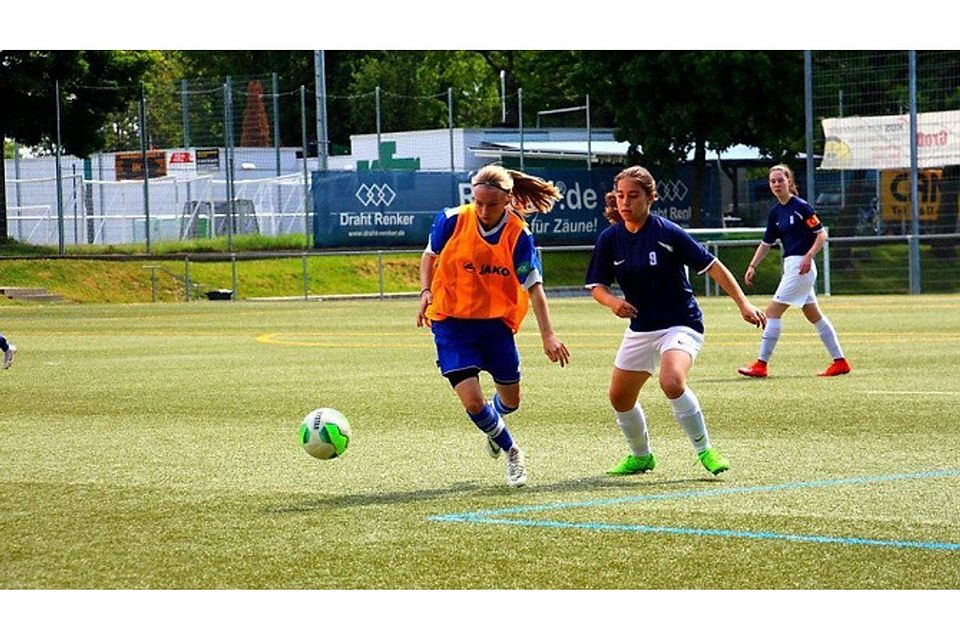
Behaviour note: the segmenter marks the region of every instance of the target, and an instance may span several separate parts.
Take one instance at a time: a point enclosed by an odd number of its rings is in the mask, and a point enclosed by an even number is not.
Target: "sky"
[[[94,48],[143,49],[468,49],[875,49],[948,49],[956,47],[955,22],[937,18],[939,0],[928,1],[913,14],[892,18],[894,6],[865,9],[863,4],[822,0],[776,3],[753,0],[652,2],[615,0],[592,4],[537,0],[460,3],[436,0],[373,0],[349,2],[278,3],[223,3],[176,0],[138,5],[116,0],[93,0],[82,3],[59,3],[52,23],[48,4],[23,2],[4,3],[3,22],[17,27],[4,29],[2,47],[18,49],[71,49]],[[240,9],[231,12],[224,5]]]

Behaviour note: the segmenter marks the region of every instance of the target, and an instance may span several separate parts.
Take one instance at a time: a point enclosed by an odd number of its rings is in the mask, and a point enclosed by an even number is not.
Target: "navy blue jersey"
[[[762,241],[765,245],[773,246],[780,239],[784,251],[783,256],[801,256],[807,253],[814,243],[817,234],[823,230],[823,226],[810,204],[795,195],[784,205],[778,203],[770,210],[766,229]]]
[[[631,319],[630,329],[641,332],[665,329],[675,326],[687,326],[703,334],[702,315],[683,265],[703,274],[717,259],[677,224],[652,213],[638,233],[630,233],[622,221],[605,229],[599,235],[592,254],[586,277],[587,288],[597,285],[611,286],[615,279],[623,291],[627,301],[639,310],[637,316]]]

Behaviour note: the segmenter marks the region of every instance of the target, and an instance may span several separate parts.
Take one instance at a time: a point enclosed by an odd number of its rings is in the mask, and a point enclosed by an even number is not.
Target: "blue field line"
[[[605,523],[599,522],[578,523],[574,522],[493,518],[477,517],[460,521],[475,524],[488,524],[584,530],[705,536],[789,541],[794,542],[803,542],[909,548],[932,550],[960,551],[960,543],[930,541],[888,540],[847,537],[795,534],[760,531],[746,531],[715,529],[705,529]]]
[[[852,537],[796,534],[761,531],[746,531],[621,524],[597,522],[582,523],[561,521],[504,518],[505,515],[563,509],[596,507],[641,502],[795,490],[862,484],[871,484],[904,480],[959,477],[960,469],[946,469],[910,473],[796,482],[770,485],[689,491],[573,502],[561,502],[501,509],[428,516],[431,521],[539,527],[548,528],[706,536],[839,544],[954,551],[960,551],[960,543],[935,541],[887,540]]]

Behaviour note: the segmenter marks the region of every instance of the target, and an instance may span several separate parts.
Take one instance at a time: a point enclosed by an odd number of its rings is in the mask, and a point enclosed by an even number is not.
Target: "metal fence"
[[[613,131],[591,126],[590,96],[514,94],[460,87],[424,96],[376,86],[355,96],[322,95],[303,86],[287,86],[275,73],[264,76],[182,81],[178,86],[143,92],[142,99],[107,127],[105,149],[89,158],[55,155],[7,160],[5,191],[10,236],[27,243],[57,245],[63,254],[67,244],[142,244],[149,254],[155,241],[226,237],[229,249],[236,234],[303,235],[304,247],[311,247],[312,213],[309,178],[314,170],[469,170],[489,159],[469,154],[477,141],[467,139],[461,123],[483,121],[493,128],[506,124],[506,113],[515,114],[517,127],[499,129],[505,137],[518,138],[519,144],[503,145],[511,163],[521,168],[538,156],[534,134],[544,127],[562,126],[571,141],[586,142],[586,154],[575,155],[589,169],[601,142],[613,142]],[[918,240],[911,245],[915,286],[925,265],[919,257],[919,239],[927,235],[960,233],[960,165],[941,161],[932,151],[958,143],[953,119],[960,110],[960,51],[816,51],[808,53],[806,101],[810,108],[806,132],[798,132],[811,152],[807,166],[796,166],[799,186],[832,231],[834,244],[849,237],[910,237]],[[772,201],[766,182],[764,163],[735,167],[721,219],[761,227]],[[308,105],[350,124],[352,149],[332,149]],[[397,113],[411,114],[424,130],[399,132]]]
[[[240,252],[225,254],[187,254],[156,256],[60,256],[0,257],[0,268],[7,260],[104,260],[121,261],[137,265],[148,282],[124,280],[124,287],[152,287],[152,300],[166,302],[208,300],[287,301],[319,301],[340,298],[383,298],[416,295],[419,290],[417,271],[421,250],[362,250],[358,251]],[[831,239],[817,258],[817,293],[821,295],[910,294],[909,236],[874,236]],[[921,238],[922,289],[925,293],[960,294],[960,234],[935,234]],[[588,295],[579,279],[585,275],[592,245],[540,248],[546,286],[551,296]],[[704,240],[705,244],[739,279],[753,255],[758,241],[750,239]],[[758,305],[775,291],[780,278],[781,263],[773,253],[759,266],[754,285],[745,291]],[[726,295],[707,274],[700,278],[690,273],[690,281],[696,295],[706,297]],[[130,299],[118,284],[106,301]],[[556,268],[575,275],[559,282]],[[268,277],[256,264],[271,261]]]

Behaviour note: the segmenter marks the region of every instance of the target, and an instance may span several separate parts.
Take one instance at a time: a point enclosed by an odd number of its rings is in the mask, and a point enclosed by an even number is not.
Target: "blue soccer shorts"
[[[489,372],[497,384],[512,384],[520,381],[520,359],[512,331],[505,323],[498,319],[479,320],[448,318],[441,321],[432,321],[431,326],[437,350],[437,363],[442,375],[450,380],[453,386],[464,379],[478,375],[481,370]]]

